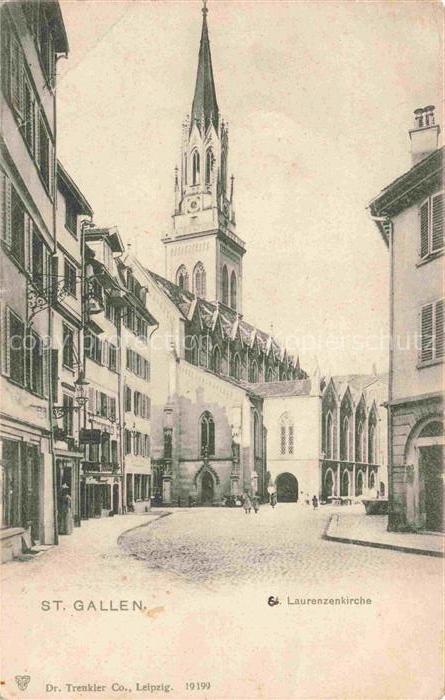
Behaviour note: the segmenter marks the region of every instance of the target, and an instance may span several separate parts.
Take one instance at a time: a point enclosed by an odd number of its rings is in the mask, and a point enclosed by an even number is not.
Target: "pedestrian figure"
[[[245,512],[245,514],[250,514],[252,506],[252,502],[248,493],[244,494],[243,505]]]
[[[61,488],[60,507],[60,534],[68,535],[72,534],[74,525],[71,507],[72,507],[72,501],[71,496],[69,492],[69,487],[67,484],[63,484]]]
[[[317,509],[318,505],[318,499],[316,495],[314,495],[312,499],[312,502],[314,510]]]
[[[274,508],[277,502],[277,496],[276,492],[274,492],[270,494],[270,503],[272,507],[273,508]]]
[[[257,514],[259,510],[259,497],[256,495],[255,494],[252,498],[252,504],[255,514]]]

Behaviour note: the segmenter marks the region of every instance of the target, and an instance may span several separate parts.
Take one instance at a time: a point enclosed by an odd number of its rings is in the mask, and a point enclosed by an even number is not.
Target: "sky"
[[[443,123],[442,53],[443,45],[442,9],[439,3],[410,1],[360,2],[261,0],[210,0],[208,19],[215,84],[220,111],[229,125],[229,174],[234,173],[237,233],[246,243],[243,280],[243,315],[248,321],[271,333],[300,358],[301,365],[310,372],[318,365],[323,374],[387,371],[388,295],[388,251],[366,209],[369,202],[386,185],[410,167],[409,138],[414,108],[435,104],[438,123]],[[191,110],[201,29],[201,2],[190,0],[60,0],[70,46],[68,59],[58,61],[58,155],[92,206],[97,226],[117,225],[123,239],[146,266],[164,275],[164,253],[160,238],[170,229],[174,200],[174,168],[179,158],[182,121]]]

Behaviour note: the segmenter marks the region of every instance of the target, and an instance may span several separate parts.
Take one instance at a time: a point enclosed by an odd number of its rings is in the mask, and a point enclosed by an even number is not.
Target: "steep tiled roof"
[[[256,395],[262,398],[286,396],[296,396],[309,395],[311,390],[311,381],[308,379],[303,379],[301,380],[280,381],[259,383],[254,383],[240,382],[245,386],[251,390]]]
[[[153,279],[156,284],[175,305],[186,319],[188,317],[192,306],[195,300],[202,320],[206,327],[211,328],[215,314],[218,311],[224,335],[229,338],[232,334],[235,323],[238,323],[240,334],[244,343],[250,345],[254,332],[264,352],[270,344],[274,353],[280,358],[284,351],[273,337],[240,318],[236,311],[221,304],[216,304],[196,297],[191,292],[183,290],[175,284],[150,270],[146,269],[147,274]],[[289,360],[293,366],[299,366],[298,361],[289,356]]]
[[[341,400],[348,387],[349,387],[354,400],[358,400],[361,394],[378,381],[386,383],[388,379],[388,374],[381,373],[383,374],[359,374],[335,375],[331,377],[325,378],[326,386],[331,378],[335,385],[338,394]]]

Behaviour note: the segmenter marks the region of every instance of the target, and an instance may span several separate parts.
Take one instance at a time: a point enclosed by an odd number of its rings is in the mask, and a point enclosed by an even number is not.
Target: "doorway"
[[[432,445],[419,448],[419,472],[420,482],[423,487],[424,497],[425,519],[425,526],[427,530],[440,531],[444,529],[443,513],[444,489],[442,469],[443,470],[443,445]]]
[[[349,472],[346,470],[344,470],[342,475],[341,482],[341,491],[340,496],[343,497],[348,497],[349,495],[350,485]]]
[[[290,473],[283,473],[278,476],[276,480],[277,496],[278,502],[298,502],[298,482],[295,476]]]
[[[113,486],[113,504],[112,511],[113,509],[113,514],[118,514],[119,512],[119,486],[116,482]]]
[[[214,498],[214,482],[211,472],[205,471],[202,476],[201,485],[201,503],[204,505],[212,505]]]

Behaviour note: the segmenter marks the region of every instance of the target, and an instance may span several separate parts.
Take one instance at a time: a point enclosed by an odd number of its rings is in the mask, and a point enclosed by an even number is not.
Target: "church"
[[[300,366],[299,358],[291,356],[271,335],[245,320],[243,314],[243,259],[247,247],[236,231],[233,177],[228,177],[229,132],[218,107],[212,64],[207,19],[208,10],[204,5],[197,74],[191,112],[182,125],[181,160],[175,172],[175,202],[171,232],[162,239],[165,253],[165,277],[146,269],[147,306],[159,325],[151,338],[152,379],[151,452],[154,503],[182,505],[218,505],[245,492],[267,498],[268,487],[276,487],[279,500],[298,501],[303,496],[335,496],[332,472],[322,465],[322,394],[329,381],[322,382],[318,370],[311,378]],[[322,483],[326,473],[331,480],[328,485]],[[347,495],[356,493],[352,482]],[[369,483],[377,484],[376,472]]]

